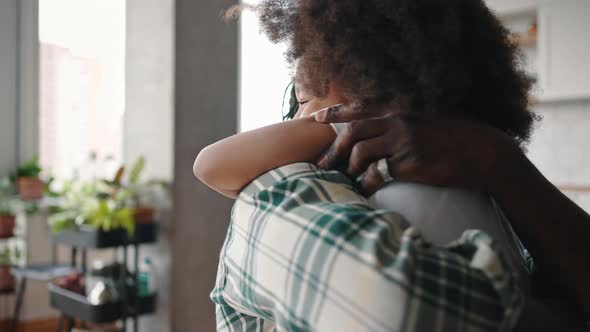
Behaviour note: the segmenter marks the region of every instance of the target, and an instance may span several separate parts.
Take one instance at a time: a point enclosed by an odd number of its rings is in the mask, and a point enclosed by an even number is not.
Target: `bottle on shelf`
[[[151,259],[146,257],[142,262],[139,268],[138,281],[138,294],[140,297],[144,297],[152,295],[157,292],[156,277],[155,269]]]

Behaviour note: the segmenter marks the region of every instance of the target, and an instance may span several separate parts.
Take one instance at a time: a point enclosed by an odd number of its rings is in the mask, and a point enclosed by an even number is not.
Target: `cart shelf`
[[[124,304],[120,301],[107,303],[99,305],[94,305],[89,303],[85,296],[76,293],[53,284],[49,284],[50,300],[51,306],[69,317],[74,317],[87,322],[98,323],[102,323],[111,322],[123,318],[124,310]],[[156,309],[157,294],[138,298],[137,307],[137,315],[142,315],[154,313]],[[127,308],[127,312],[133,314],[135,309],[132,305]],[[129,301],[132,303],[135,301]]]
[[[118,229],[106,232],[92,228],[80,228],[76,230],[64,230],[52,236],[54,242],[80,248],[91,248],[96,249],[109,248],[132,244],[142,244],[153,243],[157,241],[157,223],[148,223],[144,224],[136,224],[134,236],[130,237],[126,230]]]

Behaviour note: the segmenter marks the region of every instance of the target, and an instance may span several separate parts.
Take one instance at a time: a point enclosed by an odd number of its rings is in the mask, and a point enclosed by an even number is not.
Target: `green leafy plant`
[[[74,229],[81,226],[88,226],[107,231],[121,228],[126,230],[130,235],[134,233],[136,221],[136,211],[138,207],[154,206],[159,202],[168,203],[168,192],[160,182],[154,182],[140,183],[140,178],[146,163],[144,157],[139,157],[132,166],[127,177],[125,177],[125,167],[120,167],[113,178],[108,180],[94,180],[89,182],[71,181],[65,183],[61,191],[54,194],[62,199],[59,205],[52,207],[52,214],[49,218],[49,223],[55,233],[67,229]]]
[[[125,205],[125,198],[129,195],[113,185],[103,181],[94,181],[86,183],[72,181],[64,185],[62,205],[49,217],[49,223],[55,233],[59,232],[66,229],[74,229],[81,226],[87,226],[108,231],[121,228],[126,230],[131,236],[135,230],[135,224],[133,218],[133,209]]]
[[[0,195],[4,196],[7,195],[13,194],[14,190],[13,182],[11,181],[9,177],[5,176],[5,177],[0,178]]]
[[[130,204],[135,207],[150,207],[154,209],[165,210],[169,208],[171,204],[170,199],[170,189],[167,183],[163,181],[152,180],[145,182],[140,182],[140,176],[145,167],[145,157],[139,157],[134,164],[130,173],[128,182],[124,187],[128,192]]]
[[[0,203],[0,216],[11,216],[15,214],[13,209],[12,206],[9,201],[1,200]]]
[[[133,186],[138,185],[139,181],[139,178],[145,167],[145,158],[141,155],[135,162],[130,173],[129,180],[129,184]]]
[[[19,260],[21,257],[21,250],[17,247],[13,247],[11,248],[7,246],[2,246],[4,247],[0,249],[0,267],[7,267],[15,265]]]
[[[134,163],[129,174],[128,179],[126,183],[120,183],[121,193],[121,197],[126,200],[130,206],[137,207],[140,205],[139,199],[141,187],[143,187],[139,183],[140,176],[143,171],[145,167],[145,158],[141,155]],[[123,176],[122,172],[121,174],[117,174],[121,177]]]
[[[121,228],[125,229],[131,235],[133,235],[135,228],[135,223],[133,217],[133,209],[125,207],[120,207],[117,203],[112,200],[99,200],[98,203],[87,215],[88,224],[97,228],[100,228],[105,231]]]
[[[30,160],[19,166],[16,172],[16,177],[19,178],[23,177],[34,178],[38,178],[42,171],[42,168],[40,164],[37,156],[36,156]]]
[[[53,185],[55,182],[55,177],[51,176],[48,176],[44,182],[44,191],[46,196],[49,197],[53,198],[57,198],[61,197],[61,193],[53,189]]]
[[[0,216],[11,216],[16,214],[15,208],[15,204],[13,194],[13,187],[12,183],[8,177],[4,177],[0,179]]]
[[[76,219],[78,215],[77,211],[73,210],[68,210],[70,211],[65,211],[57,212],[53,214],[48,218],[48,222],[51,227],[53,232],[56,233],[69,229],[75,229],[77,224],[76,223]]]
[[[4,249],[0,251],[0,267],[7,267],[12,265],[12,257],[11,253],[10,248],[6,247]]]

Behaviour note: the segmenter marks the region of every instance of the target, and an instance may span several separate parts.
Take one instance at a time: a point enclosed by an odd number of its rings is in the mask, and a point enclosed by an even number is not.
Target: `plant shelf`
[[[73,292],[50,283],[48,287],[50,294],[50,302],[51,306],[69,317],[73,317],[87,322],[98,323],[102,323],[111,322],[122,318],[124,306],[122,301],[106,303],[99,305],[94,305],[89,303],[85,296]],[[139,298],[137,305],[137,315],[141,315],[154,313],[156,309],[157,294]],[[127,312],[134,311],[133,307],[129,307]]]
[[[135,233],[133,237],[129,237],[125,229],[119,229],[106,232],[104,231],[91,228],[81,228],[77,230],[64,230],[58,233],[52,235],[52,239],[56,243],[82,248],[92,248],[96,249],[117,247],[130,244],[153,243],[157,242],[157,223],[146,223],[144,224],[136,224]]]

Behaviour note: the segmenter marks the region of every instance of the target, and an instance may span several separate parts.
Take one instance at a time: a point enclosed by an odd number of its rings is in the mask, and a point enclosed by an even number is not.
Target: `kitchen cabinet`
[[[538,15],[538,76],[539,100],[544,101],[576,99],[585,99],[590,98],[590,0],[560,0],[558,1],[545,1],[539,4]]]

